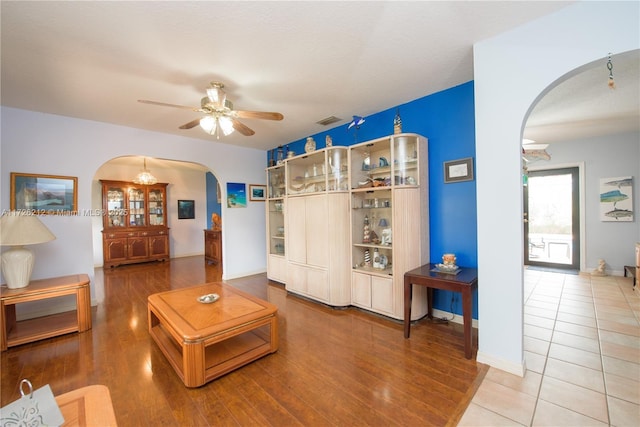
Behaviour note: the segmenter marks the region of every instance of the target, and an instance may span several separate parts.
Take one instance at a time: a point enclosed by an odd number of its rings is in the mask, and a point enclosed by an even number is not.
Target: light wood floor
[[[279,426],[306,425],[372,425],[435,426],[456,425],[487,371],[488,366],[464,358],[462,325],[433,324],[423,319],[413,325],[410,340],[404,340],[401,323],[352,308],[337,310],[288,294],[282,285],[268,281],[264,274],[227,281],[232,285],[278,305],[280,338],[278,351],[199,388],[186,389],[147,332],[147,296],[154,293],[219,280],[220,274],[216,267],[206,264],[202,257],[188,257],[165,262],[126,266],[104,271],[96,269],[95,283],[100,303],[92,309],[93,329],[80,334],[76,333],[12,348],[1,354],[1,406],[18,398],[18,382],[27,377],[36,388],[49,383],[55,395],[91,384],[103,384],[109,387],[117,420],[120,426],[159,426],[256,425]]]

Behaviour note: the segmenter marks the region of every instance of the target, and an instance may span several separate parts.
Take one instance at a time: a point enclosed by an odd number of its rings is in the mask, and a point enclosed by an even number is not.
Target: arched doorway
[[[204,241],[203,230],[211,228],[211,213],[215,212],[222,217],[218,180],[214,173],[206,166],[192,162],[146,157],[146,168],[161,182],[167,183],[167,224],[170,230],[170,253],[172,258],[200,254],[204,253]],[[132,181],[143,166],[143,157],[131,155],[114,158],[101,165],[95,173],[92,185],[92,208],[102,209],[102,189],[99,180]],[[94,265],[98,266],[102,265],[103,259],[102,232],[103,227],[102,218],[93,218],[92,229]],[[193,215],[183,218],[178,213],[180,202],[192,202]]]
[[[620,3],[613,9],[606,3],[580,2],[568,6],[556,13],[504,34],[474,45],[474,74],[476,138],[479,295],[479,348],[477,361],[523,376],[525,367],[523,356],[523,232],[521,148],[522,132],[532,105],[542,96],[549,85],[568,72],[602,57],[609,52],[624,52],[638,48],[638,4]],[[615,20],[616,26],[602,26],[602,15]],[[571,37],[567,37],[567,28],[571,28]]]

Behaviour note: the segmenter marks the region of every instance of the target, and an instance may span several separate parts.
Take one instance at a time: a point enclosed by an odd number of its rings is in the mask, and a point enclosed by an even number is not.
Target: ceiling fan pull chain
[[[613,65],[611,59],[611,53],[608,54],[607,68],[609,71],[609,75],[608,84],[609,88],[614,89],[615,89],[615,83],[613,75]]]

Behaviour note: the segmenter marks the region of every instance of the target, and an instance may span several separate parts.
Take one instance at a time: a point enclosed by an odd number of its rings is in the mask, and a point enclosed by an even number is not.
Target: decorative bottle
[[[374,249],[373,260],[373,268],[375,269],[379,269],[380,267],[380,256],[379,252],[377,248]]]

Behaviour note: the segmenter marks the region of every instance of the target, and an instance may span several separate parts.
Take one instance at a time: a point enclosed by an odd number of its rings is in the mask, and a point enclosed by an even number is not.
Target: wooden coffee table
[[[187,387],[197,387],[268,354],[275,352],[278,347],[277,306],[220,282],[215,282],[203,285],[153,294],[148,297],[148,312],[149,332],[180,378]],[[214,293],[221,297],[215,302],[208,304],[197,301],[200,296]]]

